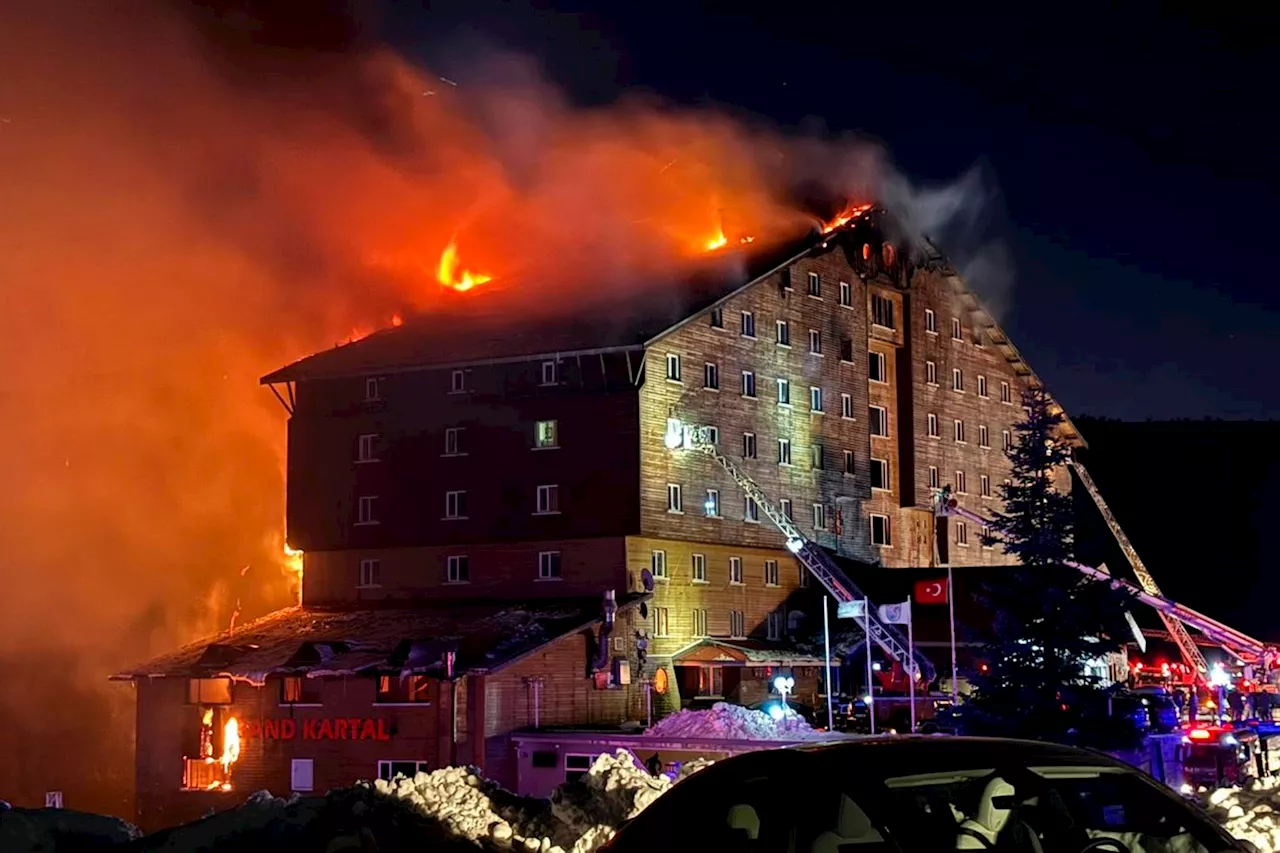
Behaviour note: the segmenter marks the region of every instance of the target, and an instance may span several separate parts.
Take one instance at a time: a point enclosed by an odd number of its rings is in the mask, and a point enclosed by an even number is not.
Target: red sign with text
[[[387,720],[371,718],[303,719],[275,719],[247,720],[240,732],[245,739],[282,740],[367,740],[388,741],[392,738]]]

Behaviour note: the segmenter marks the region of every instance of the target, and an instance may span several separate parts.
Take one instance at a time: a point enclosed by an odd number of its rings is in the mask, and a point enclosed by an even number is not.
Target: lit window
[[[823,406],[823,390],[819,387],[810,386],[810,411],[816,413],[820,413],[824,411]]]
[[[359,567],[359,577],[358,586],[366,588],[372,587],[376,587],[380,585],[381,566],[381,561],[377,559],[361,559]]]
[[[681,359],[678,354],[670,353],[666,357],[666,378],[670,381],[677,382],[681,382]]]
[[[654,550],[651,554],[651,572],[656,579],[668,579],[667,564],[667,555],[665,550]]]
[[[547,551],[545,552],[540,552],[538,558],[538,578],[544,580],[552,580],[562,578],[561,555],[560,551]]]
[[[896,257],[895,250],[893,246],[887,243],[882,246],[882,256],[885,266],[893,266]]]
[[[704,504],[705,515],[710,518],[715,518],[720,516],[720,499],[718,490],[714,489],[706,489],[706,498]]]
[[[869,406],[869,414],[870,434],[875,437],[887,437],[889,434],[888,417],[888,413],[886,408],[878,406]]]
[[[539,449],[546,449],[559,447],[558,436],[558,421],[554,420],[545,420],[536,422],[535,429],[535,447]]]
[[[319,705],[323,704],[322,683],[319,679],[308,678],[304,676],[288,676],[281,679],[281,704]]]
[[[375,702],[381,704],[413,704],[429,702],[430,680],[425,675],[412,675],[404,676],[398,673],[392,674],[385,674],[378,677]]]
[[[682,491],[682,487],[678,484],[667,484],[667,511],[670,513],[683,513]]]
[[[704,368],[704,388],[711,390],[718,390],[720,386],[719,379],[718,365],[714,363],[705,363]]]
[[[445,519],[460,519],[466,517],[466,492],[461,490],[455,491],[447,491],[446,496]]]
[[[743,584],[743,562],[741,557],[729,557],[729,575],[731,584]]]
[[[870,381],[881,383],[887,383],[887,369],[885,357],[883,353],[875,352],[868,352],[868,377]]]
[[[924,315],[925,319],[925,331],[930,334],[937,334],[936,323],[936,317],[935,312],[931,309],[925,309]]]
[[[377,446],[379,435],[375,433],[369,434],[362,434],[358,436],[357,457],[357,462],[365,463],[378,461],[377,450]]]
[[[558,381],[557,372],[557,363],[553,360],[541,362],[541,384],[544,386],[556,385]]]
[[[873,544],[886,547],[891,546],[891,535],[890,520],[886,515],[870,514],[871,539]]]
[[[777,400],[778,404],[783,406],[790,405],[789,380],[785,379],[777,379]]]
[[[456,584],[469,583],[469,557],[465,555],[454,555],[447,557],[446,564],[446,582]]]
[[[693,554],[691,557],[691,573],[692,581],[696,583],[703,583],[707,582],[706,558],[705,554]]]
[[[890,490],[889,464],[887,460],[872,458],[870,467],[871,475],[871,485],[872,489],[881,490]]]
[[[450,389],[450,393],[461,393],[466,391],[466,375],[464,370],[454,370],[451,372]]]
[[[448,456],[465,455],[464,450],[464,428],[446,428],[445,433],[445,442],[444,455]]]
[[[359,497],[357,508],[357,525],[375,525],[379,523],[377,515],[378,496],[365,495]]]
[[[559,485],[539,485],[536,491],[536,514],[556,514],[560,513],[559,500]]]

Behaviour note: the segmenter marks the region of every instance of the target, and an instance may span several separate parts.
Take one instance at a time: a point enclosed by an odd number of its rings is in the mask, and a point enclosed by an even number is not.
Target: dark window
[[[871,298],[872,316],[872,324],[891,329],[895,329],[894,304],[892,300],[884,296],[873,294]]]
[[[840,345],[840,360],[847,362],[852,362],[853,342],[851,338],[842,338]]]
[[[821,298],[821,279],[819,274],[811,271],[808,275],[808,292],[810,296]]]
[[[723,308],[717,307],[710,310],[710,325],[714,328],[724,328],[723,313]]]
[[[890,489],[889,478],[888,461],[877,459],[871,459],[871,487],[874,489]]]
[[[887,382],[887,369],[885,356],[881,353],[875,352],[868,352],[868,377],[870,381],[881,382]]]
[[[404,776],[411,779],[419,772],[426,773],[430,772],[428,762],[411,760],[401,761],[384,761],[378,761],[378,778],[389,781],[398,776]]]

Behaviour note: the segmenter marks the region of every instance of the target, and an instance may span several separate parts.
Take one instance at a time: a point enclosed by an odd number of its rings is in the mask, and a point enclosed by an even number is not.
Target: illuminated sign
[[[245,739],[280,740],[366,740],[389,741],[392,735],[386,719],[376,718],[298,719],[287,718],[281,719],[247,720],[240,732]]]

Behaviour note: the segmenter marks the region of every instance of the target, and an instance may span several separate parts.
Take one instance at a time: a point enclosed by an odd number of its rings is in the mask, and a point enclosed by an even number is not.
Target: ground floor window
[[[400,775],[411,778],[418,772],[426,773],[430,772],[428,762],[413,760],[380,760],[377,764],[377,770],[378,778],[389,781]]]
[[[698,696],[723,696],[723,669],[719,667],[699,667]]]
[[[314,791],[314,760],[307,758],[296,758],[291,760],[291,788],[293,792],[304,793]]]
[[[574,781],[582,777],[588,773],[594,760],[594,756],[582,754],[567,754],[564,756],[565,768],[565,781],[570,782]]]

